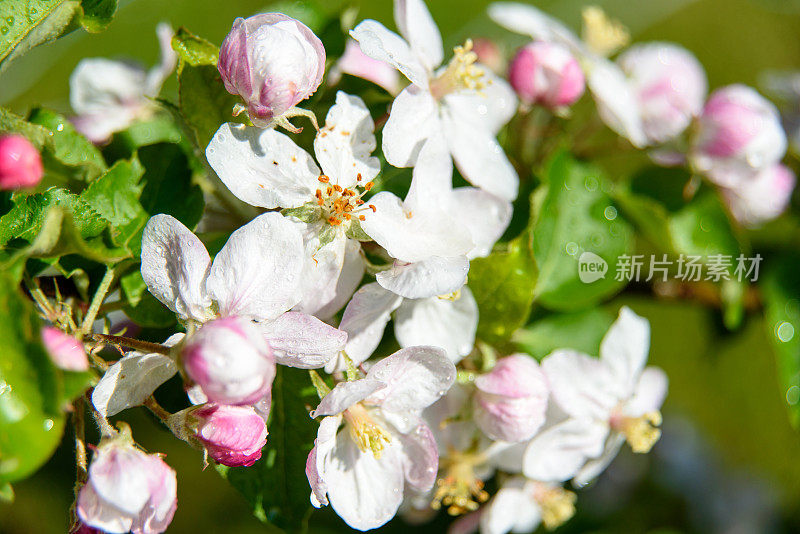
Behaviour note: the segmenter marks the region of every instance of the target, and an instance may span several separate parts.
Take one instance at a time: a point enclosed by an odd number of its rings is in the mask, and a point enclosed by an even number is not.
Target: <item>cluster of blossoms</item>
[[[645,366],[649,349],[649,322],[624,307],[603,340],[597,357],[562,348],[537,361],[526,353],[501,354],[477,340],[478,306],[467,284],[471,259],[488,256],[509,225],[520,179],[496,137],[518,111],[539,107],[566,117],[588,87],[602,119],[610,128],[663,164],[684,164],[719,187],[735,218],[752,225],[775,217],[784,209],[794,185],[793,173],[779,163],[787,147],[776,109],[753,90],[739,85],[719,89],[708,96],[704,69],[688,51],[668,43],[636,44],[612,61],[607,57],[628,43],[624,29],[595,9],[586,10],[584,40],[530,5],[497,3],[488,12],[497,23],[533,38],[509,63],[508,82],[496,73],[502,60],[488,43],[467,41],[446,58],[439,31],[422,0],[395,0],[397,34],[372,19],[359,23],[328,82],[347,74],[365,77],[395,96],[381,132],[381,152],[389,166],[414,169],[404,197],[380,188],[381,167],[373,117],[361,97],[339,91],[321,127],[312,112],[298,108],[324,81],[326,55],[322,42],[303,23],[276,12],[236,20],[220,49],[218,67],[225,89],[243,99],[233,112],[247,114],[247,123],[223,123],[204,151],[209,165],[233,195],[263,212],[233,233],[213,259],[199,237],[171,215],[152,216],[142,236],[141,275],[150,293],[177,315],[182,329],[158,345],[127,340],[132,349],[107,369],[90,396],[102,433],[76,503],[77,531],[156,533],[165,531],[176,509],[176,473],[158,456],[137,447],[127,426],[114,430],[105,420],[133,406],[152,405],[155,390],[178,373],[192,406],[175,413],[156,413],[175,435],[203,452],[205,460],[228,466],[253,466],[266,443],[277,365],[306,369],[321,401],[308,415],[320,424],[306,464],[310,501],[316,508],[329,505],[350,526],[361,531],[380,527],[399,513],[418,521],[441,507],[459,518],[455,531],[498,534],[559,526],[574,514],[576,495],[565,484],[580,488],[599,476],[627,441],[634,453],[647,453],[658,439],[667,380],[662,370]],[[85,60],[71,78],[76,127],[98,143],[151,111],[152,101],[176,60],[166,43],[161,65],[152,71],[105,60]],[[35,149],[12,137],[0,139],[0,175],[4,189],[31,186],[41,178],[41,162]],[[50,326],[41,335],[57,366],[80,371],[89,365],[82,345]],[[309,116],[317,129],[311,155],[277,127],[297,134],[290,117]],[[390,322],[400,350],[382,358],[375,354]],[[500,489],[491,497],[483,485],[494,476]],[[471,185],[454,187],[454,169]],[[158,28],[163,44],[169,41],[169,28]]]

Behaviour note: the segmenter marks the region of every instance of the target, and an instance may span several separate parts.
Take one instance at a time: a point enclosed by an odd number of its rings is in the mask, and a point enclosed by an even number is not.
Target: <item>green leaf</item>
[[[43,152],[45,168],[47,172],[53,172],[64,175],[70,180],[91,181],[107,170],[107,166],[99,150],[83,136],[77,132],[71,123],[63,116],[53,111],[42,108],[37,108],[32,111],[29,117],[30,122],[47,128],[52,134],[52,147]]]
[[[10,61],[34,47],[55,39],[63,34],[76,28],[78,19],[81,14],[81,3],[77,0],[4,0],[0,5],[0,72],[4,69]]]
[[[532,248],[540,271],[535,293],[536,300],[544,306],[554,310],[573,310],[588,307],[616,293],[624,286],[626,282],[615,280],[613,269],[618,257],[631,253],[633,246],[633,231],[629,223],[620,216],[609,195],[610,184],[599,169],[588,164],[579,162],[566,153],[560,153],[550,164],[547,175],[547,192],[534,218]],[[602,258],[591,263],[606,264],[607,270],[604,276],[584,283],[579,276],[579,260],[584,253],[590,253]]]
[[[591,355],[598,355],[600,343],[613,321],[613,317],[599,307],[575,312],[549,314],[516,331],[512,339],[522,350],[539,360],[556,349],[567,348],[579,351]]]
[[[30,123],[23,118],[15,114],[4,108],[0,107],[0,133],[6,133],[19,134],[25,137],[40,150],[47,146],[52,146],[52,132],[46,128],[42,126]]]
[[[220,126],[226,122],[236,122],[236,118],[232,116],[232,111],[235,104],[239,103],[239,99],[226,91],[217,68],[211,65],[192,66],[183,62],[178,75],[179,85],[180,109],[183,116],[195,136],[194,141],[198,147],[204,150]]]
[[[305,532],[311,510],[309,501],[310,489],[304,473],[307,456],[313,445],[318,425],[310,418],[307,407],[316,405],[319,400],[306,371],[283,366],[279,366],[272,390],[273,400],[268,441],[260,460],[250,467],[236,467],[222,471],[228,481],[243,494],[252,507],[255,516],[279,528],[294,532]]]
[[[779,257],[771,258],[765,263],[766,269],[760,283],[764,298],[766,325],[769,330],[768,336],[776,353],[778,372],[781,384],[780,398],[784,399],[789,412],[791,424],[796,428],[800,428],[800,274],[797,267],[800,260],[800,253],[791,252]]]
[[[123,310],[132,320],[141,326],[156,328],[164,328],[172,326],[176,323],[175,314],[168,309],[163,304],[150,294],[142,277],[139,268],[125,275],[119,280],[124,296],[128,303]]]
[[[669,229],[677,252],[689,255],[698,255],[705,258],[709,256],[718,254],[729,255],[736,255],[740,249],[738,241],[734,234],[728,217],[717,195],[707,190],[704,194],[699,194],[685,207],[676,213],[670,220]]]
[[[83,15],[81,22],[84,29],[91,33],[97,33],[106,29],[113,19],[118,6],[117,0],[81,0],[81,4],[83,9]]]
[[[509,340],[514,331],[526,322],[530,312],[537,276],[537,267],[528,246],[528,237],[527,233],[510,242],[497,247],[488,257],[472,259],[468,279],[468,284],[476,300],[479,310],[479,320],[477,336],[488,343],[499,344]]]
[[[216,66],[218,61],[219,53],[219,48],[212,43],[191,33],[186,28],[180,27],[172,38],[172,47],[177,53],[180,59],[189,65],[196,67],[196,66],[207,65]]]
[[[0,307],[4,312],[4,319],[0,323],[0,428],[0,484],[6,484],[25,478],[41,466],[51,455],[60,441],[64,425],[61,403],[59,374],[41,344],[39,320],[30,302],[25,299],[19,291],[16,284],[3,273],[0,277]]]

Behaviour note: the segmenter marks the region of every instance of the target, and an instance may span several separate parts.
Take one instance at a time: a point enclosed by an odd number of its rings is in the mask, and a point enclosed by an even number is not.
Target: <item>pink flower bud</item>
[[[83,524],[82,528],[95,528],[105,532],[132,532],[136,534],[158,534],[165,531],[172,519],[177,506],[177,484],[175,472],[156,454],[147,454],[135,447],[126,438],[116,437],[102,442],[96,451],[89,469],[89,479],[78,495],[77,514]]]
[[[540,41],[531,43],[520,49],[509,66],[509,81],[523,102],[530,104],[539,104],[549,107],[569,106],[579,99],[585,88],[584,75],[578,62],[568,50],[562,45]]]
[[[322,43],[312,31],[299,21],[279,13],[264,13],[244,19],[238,17],[221,45],[218,68],[226,88],[230,93],[241,96],[245,101],[249,117],[256,126],[265,127],[270,126],[273,118],[277,118],[314,93],[322,80],[325,66],[326,54]]]
[[[329,79],[332,84],[338,83],[342,74],[347,74],[365,79],[382,87],[391,94],[397,94],[400,90],[400,83],[399,72],[386,62],[376,60],[363,53],[356,40],[350,39],[346,45],[345,51],[330,74]]]
[[[618,62],[623,71],[627,74],[640,103],[644,130],[649,142],[659,144],[671,140],[679,135],[687,128],[694,117],[700,114],[707,92],[707,81],[703,67],[691,53],[683,48],[674,44],[657,42],[633,46],[620,56]]]
[[[251,466],[261,457],[261,450],[267,442],[267,431],[265,422],[252,406],[233,406],[208,404],[192,412],[192,416],[197,419],[197,427],[195,436],[205,447],[208,453],[216,462],[228,466]]]
[[[193,381],[198,384],[210,402],[235,405],[252,404],[269,395],[275,374],[275,363],[272,351],[262,335],[249,319],[238,317],[226,317],[206,323],[189,338],[182,352],[182,361],[186,372]]]
[[[761,170],[778,162],[785,154],[787,143],[777,108],[752,88],[741,85],[732,85],[717,90],[712,93],[703,110],[696,135],[692,142],[691,161],[696,170],[705,174],[717,184],[729,187],[734,185],[751,171]]]
[[[477,56],[477,62],[491,69],[494,72],[499,74],[505,71],[505,61],[500,48],[493,40],[486,38],[476,38],[473,42],[472,50]]]
[[[545,377],[535,359],[523,354],[516,354],[500,359],[489,373],[478,377],[475,381],[477,389],[474,398],[474,415],[476,423],[486,435],[493,439],[514,442],[523,441],[532,437],[544,422],[549,390]]]
[[[0,136],[0,190],[11,190],[36,186],[41,181],[43,174],[43,167],[41,157],[38,151],[25,137],[18,135]]]
[[[44,326],[41,332],[43,343],[52,360],[59,368],[70,371],[84,371],[88,370],[89,366],[87,355],[82,345],[78,340],[71,336],[54,327],[48,326]]]
[[[722,194],[734,217],[742,224],[746,226],[755,226],[776,218],[787,208],[796,183],[796,177],[790,169],[781,164],[776,164],[765,169],[755,173],[732,188],[723,188]]]

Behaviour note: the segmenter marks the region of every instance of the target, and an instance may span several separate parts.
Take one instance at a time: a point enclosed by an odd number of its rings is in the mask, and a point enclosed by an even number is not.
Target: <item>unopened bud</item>
[[[571,105],[580,98],[585,89],[585,78],[580,66],[572,54],[563,46],[555,43],[541,42],[533,42],[520,49],[509,66],[509,81],[523,102],[530,104],[539,104],[553,108]]]
[[[0,136],[0,190],[11,190],[34,187],[41,181],[43,174],[43,167],[41,157],[38,151],[25,137],[17,135]]]

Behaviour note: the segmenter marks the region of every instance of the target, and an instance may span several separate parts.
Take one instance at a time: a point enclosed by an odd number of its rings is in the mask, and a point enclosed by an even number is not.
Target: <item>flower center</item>
[[[662,414],[658,411],[651,411],[639,417],[623,417],[616,421],[613,425],[616,429],[624,434],[634,453],[645,453],[649,452],[661,436],[661,431],[659,427],[662,422]]]
[[[443,506],[447,507],[447,512],[454,516],[477,510],[480,504],[488,500],[489,494],[483,490],[484,485],[482,481],[475,476],[474,467],[484,462],[485,458],[481,455],[460,452],[451,450],[447,459],[441,461],[446,465],[443,477],[439,478],[436,483],[436,488],[431,506],[434,510],[438,510]]]
[[[472,51],[473,45],[472,40],[468,39],[463,46],[454,47],[454,56],[444,71],[430,83],[430,91],[437,100],[450,93],[464,89],[479,91],[492,82],[483,80],[484,74],[483,69],[475,65],[478,58],[477,54]]]
[[[584,8],[582,12],[583,24],[583,39],[592,51],[602,56],[609,56],[629,43],[630,36],[625,26],[618,21],[610,19],[607,15],[600,7],[594,6],[589,6]]]
[[[344,417],[347,423],[348,429],[352,438],[363,453],[372,452],[376,459],[380,459],[384,446],[391,442],[391,435],[387,432],[371,418],[364,406],[359,403],[352,406],[344,411]]]
[[[547,529],[551,530],[558,527],[570,519],[575,514],[575,503],[577,498],[576,494],[559,486],[552,486],[540,483],[538,483],[534,490],[534,498],[539,504],[541,508],[542,521]]]
[[[316,190],[315,196],[317,205],[321,207],[323,217],[331,226],[340,226],[343,222],[352,220],[353,216],[357,216],[362,221],[366,218],[358,213],[368,209],[376,211],[375,205],[370,204],[365,207],[362,198],[375,185],[371,181],[361,184],[362,179],[361,174],[357,174],[357,184],[353,189],[343,188],[336,184],[331,184],[328,176],[320,175],[318,179],[324,186]]]

